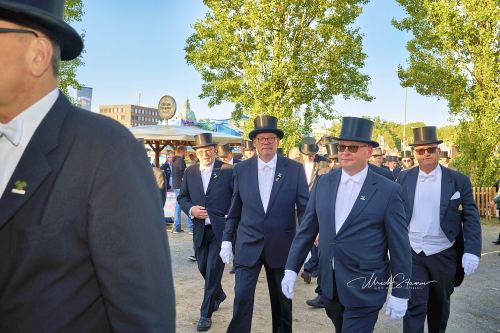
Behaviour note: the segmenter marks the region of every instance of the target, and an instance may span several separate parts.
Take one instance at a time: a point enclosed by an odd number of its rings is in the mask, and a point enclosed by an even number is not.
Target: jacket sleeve
[[[110,324],[110,331],[175,332],[175,299],[168,240],[165,233],[160,195],[143,149],[132,136],[128,136],[123,140],[117,141],[110,152],[106,157],[106,161],[101,161],[95,173],[89,197],[87,233],[89,251],[94,267],[102,298]]]
[[[309,198],[309,190],[305,173],[304,168],[300,167],[298,173],[298,178],[296,200],[296,204],[298,223],[300,224],[304,215]]]
[[[181,183],[181,185],[178,197],[177,196],[177,201],[182,210],[185,214],[189,216],[189,212],[190,210],[194,205],[192,202],[188,187],[187,182],[188,175],[192,170],[187,169]]]
[[[239,193],[237,172],[237,168],[233,168],[233,191],[230,208],[229,209],[226,220],[225,229],[223,235],[223,241],[227,241],[234,242],[234,235],[236,231],[241,217],[241,213],[242,203]]]
[[[479,214],[476,204],[473,197],[471,183],[468,177],[461,175],[463,178],[461,192],[463,210],[461,215],[462,221],[464,240],[464,253],[468,253],[473,254],[479,257],[481,256],[481,244],[482,240],[481,235],[481,228]]]
[[[386,208],[384,222],[390,257],[390,262],[391,274],[394,281],[392,292],[393,296],[406,299],[410,299],[410,290],[403,281],[411,278],[411,264],[412,266],[411,250],[405,213],[401,195],[401,187],[395,184],[395,188],[392,192]]]

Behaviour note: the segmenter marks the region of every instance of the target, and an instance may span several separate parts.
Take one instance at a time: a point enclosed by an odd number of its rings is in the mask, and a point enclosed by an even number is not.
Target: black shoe
[[[227,297],[225,293],[223,291],[222,294],[215,300],[214,307],[214,312],[218,310],[220,306],[220,305]]]
[[[190,255],[189,257],[188,255],[188,259],[193,262],[196,262],[197,260],[195,256],[194,255]]]
[[[178,229],[172,228],[172,233],[180,233],[185,231],[182,229]]]
[[[231,274],[235,274],[235,266],[233,265],[229,273]]]
[[[500,245],[500,238],[496,239],[498,240],[492,242],[493,244]]]
[[[319,271],[313,271],[311,274],[311,275],[313,278],[317,278],[319,273],[317,272]]]
[[[212,323],[211,318],[207,318],[201,317],[198,322],[197,326],[197,330],[200,331],[206,331],[210,329]]]
[[[321,299],[321,296],[319,295],[317,295],[314,299],[306,301],[306,304],[312,307],[319,308],[323,308],[325,307]]]
[[[301,276],[306,284],[310,284],[311,280],[311,273],[304,271],[301,274]]]

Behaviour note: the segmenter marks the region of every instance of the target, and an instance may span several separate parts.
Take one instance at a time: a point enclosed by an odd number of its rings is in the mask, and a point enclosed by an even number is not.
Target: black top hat
[[[320,139],[319,144],[324,146],[328,144],[333,142],[334,140],[335,139],[331,136],[328,136],[326,135],[324,136]]]
[[[449,158],[448,151],[440,151],[440,158]]]
[[[423,127],[418,127],[412,128],[413,131],[414,141],[410,146],[422,145],[431,144],[440,144],[444,141],[438,140],[437,135],[437,130],[435,126],[425,126]]]
[[[334,137],[335,140],[352,141],[367,143],[373,147],[377,147],[379,146],[378,142],[371,140],[371,136],[373,128],[373,122],[368,119],[353,117],[343,117],[342,121],[342,125],[341,132],[339,137]]]
[[[195,145],[193,146],[191,146],[195,149],[210,146],[216,146],[217,144],[212,142],[212,134],[210,133],[202,133],[194,136],[195,140]]]
[[[242,150],[255,150],[255,146],[254,148],[252,141],[248,140],[243,140],[242,143],[241,148],[242,146]]]
[[[372,156],[374,156],[375,157],[384,155],[382,149],[379,147],[375,147],[377,148],[374,148],[372,152]]]
[[[41,31],[47,35],[61,47],[61,60],[70,60],[76,58],[81,52],[83,48],[83,42],[79,34],[69,25],[63,21],[64,7],[65,0],[5,0],[0,0],[0,19],[26,26]]]
[[[325,144],[325,147],[327,152],[326,156],[330,159],[333,159],[338,158],[338,145],[335,143],[332,142]]]
[[[405,150],[401,152],[401,158],[412,158],[413,160],[413,155],[411,151],[407,150]]]
[[[220,157],[224,157],[228,155],[230,153],[232,153],[232,150],[229,144],[227,143],[219,143],[217,146],[217,155]]]
[[[388,155],[385,157],[385,161],[388,162],[398,162],[399,160],[397,156],[394,156]]]
[[[299,149],[300,152],[305,155],[313,155],[315,154],[319,151],[319,147],[316,143],[314,138],[308,137],[304,137],[300,146]]]
[[[251,141],[260,133],[273,133],[277,135],[281,139],[283,138],[284,134],[282,130],[278,129],[277,125],[278,121],[277,117],[266,115],[257,116],[254,120],[254,129],[248,134]]]

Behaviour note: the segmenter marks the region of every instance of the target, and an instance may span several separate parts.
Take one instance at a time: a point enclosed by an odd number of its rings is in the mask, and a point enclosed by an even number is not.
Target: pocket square
[[[450,199],[451,200],[459,199],[460,197],[460,192],[458,191],[456,191]]]

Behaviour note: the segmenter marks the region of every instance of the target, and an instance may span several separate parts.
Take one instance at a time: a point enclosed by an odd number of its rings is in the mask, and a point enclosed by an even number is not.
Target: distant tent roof
[[[175,141],[190,142],[194,143],[194,136],[201,133],[212,133],[213,141],[216,142],[226,142],[232,144],[241,144],[242,137],[213,132],[192,126],[181,126],[159,125],[148,125],[146,126],[141,126],[129,128],[129,129],[136,138],[148,141],[158,140],[165,141]]]

